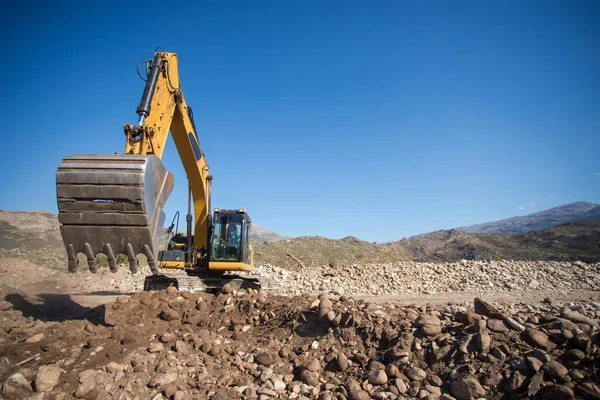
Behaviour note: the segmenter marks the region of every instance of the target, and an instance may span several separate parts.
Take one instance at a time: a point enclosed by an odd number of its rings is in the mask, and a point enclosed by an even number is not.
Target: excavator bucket
[[[96,272],[98,263],[97,256],[100,252],[106,255],[111,271],[115,272],[118,268],[116,256],[120,253],[127,255],[131,272],[137,272],[138,268],[136,254],[145,253],[153,273],[158,273],[155,251],[164,220],[162,209],[174,185],[174,177],[164,167],[160,159],[154,155],[70,155],[63,159],[57,171],[56,179],[60,229],[68,256],[68,267],[70,272],[75,272],[78,266],[77,254],[81,252],[86,255],[90,272]]]

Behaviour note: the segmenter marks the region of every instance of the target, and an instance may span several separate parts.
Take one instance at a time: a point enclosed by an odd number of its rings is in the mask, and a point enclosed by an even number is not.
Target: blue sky
[[[252,1],[207,1],[169,5],[164,2],[13,2],[3,8],[0,24],[4,61],[0,66],[3,79],[0,119],[4,188],[0,194],[0,209],[44,209],[56,212],[55,171],[63,156],[74,153],[111,153],[124,151],[123,123],[136,121],[135,110],[144,86],[134,70],[138,61],[150,58],[156,46],[179,54],[181,80],[187,101],[194,109],[200,140],[214,176],[213,205],[223,208],[246,207],[255,223],[289,236],[316,235],[339,238],[351,235],[370,241],[398,240],[405,236],[525,214],[579,200],[600,203],[600,7],[597,1]],[[176,187],[164,210],[170,215],[186,208],[185,175],[172,141],[162,159],[176,178]]]

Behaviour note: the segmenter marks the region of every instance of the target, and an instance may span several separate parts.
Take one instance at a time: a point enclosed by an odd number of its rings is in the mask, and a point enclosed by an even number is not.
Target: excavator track
[[[279,288],[277,281],[271,278],[256,277],[248,275],[244,276],[229,274],[218,275],[201,273],[196,275],[180,275],[160,274],[147,276],[144,283],[144,291],[157,290],[163,290],[170,286],[175,286],[179,291],[200,292],[218,292],[227,284],[231,285],[234,289],[253,289],[267,291],[277,291]]]

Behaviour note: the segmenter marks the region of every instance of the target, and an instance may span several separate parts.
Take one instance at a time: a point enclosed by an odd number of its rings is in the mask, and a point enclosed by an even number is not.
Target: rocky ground
[[[5,301],[0,301],[0,380],[4,399],[198,399],[207,398],[312,399],[385,399],[408,398],[431,399],[492,399],[533,397],[543,399],[600,398],[599,382],[596,372],[599,362],[598,320],[600,316],[599,265],[579,262],[492,262],[356,264],[290,271],[269,265],[257,268],[256,275],[277,279],[281,288],[277,294],[227,288],[222,294],[193,294],[174,290],[140,293],[145,273],[132,276],[123,265],[115,275],[104,269],[94,275],[84,271],[72,274],[17,259],[0,258],[0,294]]]
[[[467,307],[454,304],[442,306],[403,306],[370,303],[344,296],[320,297],[309,295],[297,297],[266,296],[258,291],[226,289],[218,295],[182,293],[173,289],[124,296],[87,314],[83,319],[43,322],[34,318],[26,318],[9,302],[1,301],[0,342],[0,371],[3,380],[2,393],[7,399],[64,399],[69,398],[98,399],[226,399],[230,398],[289,399],[386,399],[409,398],[430,399],[519,398],[529,396],[544,399],[600,398],[596,369],[599,361],[598,318],[600,314],[600,303],[595,301],[558,303],[549,298],[539,303],[514,303],[497,308],[485,301],[476,300]]]
[[[339,266],[333,263],[327,268],[307,268],[297,271],[292,271],[269,265],[258,267],[254,273],[259,276],[276,278],[279,283],[281,293],[296,295],[311,293],[366,295],[381,296],[379,295],[434,294],[443,293],[505,291],[542,290],[564,294],[577,289],[586,290],[600,290],[600,263],[590,264],[578,262],[496,261],[471,261],[463,260],[457,263],[428,263],[402,262],[391,264],[352,264],[348,266]]]

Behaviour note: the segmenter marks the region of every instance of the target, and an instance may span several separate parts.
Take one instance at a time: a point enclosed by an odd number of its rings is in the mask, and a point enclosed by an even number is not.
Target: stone
[[[486,331],[487,321],[483,319],[479,319],[481,320],[477,320],[473,325],[473,329],[475,333],[481,333]]]
[[[396,377],[400,375],[400,372],[397,366],[393,364],[389,364],[385,366],[385,372],[388,377],[392,378]]]
[[[573,361],[578,361],[583,360],[586,356],[584,352],[578,349],[569,349],[563,354],[563,358],[566,360]]]
[[[165,396],[165,397],[169,399],[172,398],[177,391],[177,385],[174,384],[174,383],[170,383],[172,384],[169,384],[164,387],[163,393]]]
[[[476,313],[482,315],[492,318],[503,319],[504,317],[496,308],[489,303],[479,298],[474,298],[474,308]]]
[[[112,373],[121,372],[125,370],[125,365],[111,361],[106,366],[106,368],[107,372]]]
[[[524,377],[517,371],[513,371],[508,379],[503,382],[502,386],[502,390],[507,393],[511,393],[517,391],[523,386],[524,382]]]
[[[168,308],[164,310],[159,314],[159,318],[160,318],[166,321],[170,321],[179,320],[181,319],[181,315],[175,310],[171,308]]]
[[[321,368],[319,361],[315,358],[313,357],[309,357],[301,366],[302,369],[308,370],[314,372],[318,372],[322,369]]]
[[[169,343],[175,341],[176,338],[174,334],[170,332],[166,332],[162,334],[159,339],[162,343]]]
[[[542,366],[542,370],[549,375],[556,378],[560,378],[568,374],[568,369],[558,362],[553,360],[547,362]]]
[[[227,283],[222,288],[222,292],[225,294],[229,294],[233,292],[233,286],[231,284]]]
[[[270,368],[265,368],[261,373],[259,377],[262,382],[266,382],[270,380],[273,375],[274,371]]]
[[[184,391],[178,390],[173,396],[173,400],[185,400],[186,396]]]
[[[279,357],[277,353],[273,351],[268,351],[260,353],[255,357],[255,361],[259,364],[266,366],[269,366],[275,363],[279,360]]]
[[[569,375],[573,380],[578,381],[585,379],[586,375],[584,371],[578,369],[574,369],[570,371]]]
[[[29,337],[24,341],[27,343],[36,343],[40,341],[45,337],[44,333],[39,333]]]
[[[600,386],[590,382],[584,382],[577,385],[576,389],[577,393],[587,400],[600,400]]]
[[[492,331],[495,332],[500,333],[504,333],[509,331],[509,329],[505,324],[503,320],[497,319],[491,319],[487,320],[487,328]]]
[[[332,310],[333,306],[332,302],[327,298],[325,296],[321,296],[320,299],[318,307],[318,314],[319,318],[325,318],[328,313]]]
[[[214,357],[219,356],[222,352],[222,348],[219,346],[212,346],[210,350],[209,349],[208,354]]]
[[[344,287],[342,286],[336,286],[333,290],[333,294],[340,296],[343,296],[344,294]]]
[[[175,372],[172,373],[168,373],[158,374],[154,377],[151,380],[149,384],[150,387],[154,387],[165,386],[176,381],[179,375]]]
[[[0,311],[7,311],[14,307],[13,306],[10,302],[4,300],[0,300]]]
[[[12,364],[8,358],[6,357],[0,357],[0,376],[1,376],[9,372],[12,366]]]
[[[531,377],[530,381],[527,388],[527,393],[530,397],[534,397],[536,393],[537,393],[542,386],[544,381],[544,373],[540,370],[535,373],[533,377]]]
[[[15,373],[7,378],[4,382],[2,386],[2,393],[4,397],[10,400],[19,400],[29,396],[33,394],[33,390],[31,386],[25,377],[20,373]]]
[[[347,357],[342,353],[340,351],[337,356],[337,364],[340,371],[345,371],[348,367],[349,365]]]
[[[373,360],[369,363],[368,368],[369,371],[378,370],[385,370],[385,365],[375,360]]]
[[[576,335],[573,339],[573,345],[577,348],[585,351],[587,347],[587,345],[590,340],[590,336],[584,333],[581,333]]]
[[[157,353],[165,349],[162,343],[154,342],[155,343],[151,343],[148,348],[148,352],[153,353]]]
[[[400,378],[396,378],[394,381],[394,385],[397,389],[400,394],[402,394],[406,393],[408,389],[405,382],[401,379]]]
[[[426,372],[423,370],[419,368],[415,367],[411,367],[406,370],[405,374],[410,380],[415,381],[420,381],[424,380],[427,376]]]
[[[474,324],[482,318],[480,314],[471,311],[467,311],[465,315],[465,322],[468,324]]]
[[[432,385],[437,387],[441,387],[443,385],[443,381],[442,380],[439,376],[435,375],[429,375],[427,378],[428,382]]]
[[[25,398],[25,400],[44,400],[45,395],[44,392],[39,392]]]
[[[543,365],[543,362],[535,357],[528,356],[530,357],[526,357],[526,360],[528,365],[530,369],[536,372],[540,370]]]
[[[550,356],[548,355],[546,351],[540,349],[536,349],[533,353],[533,357],[537,358],[538,359],[543,362],[546,362],[551,360]]]
[[[502,376],[503,375],[498,372],[491,372],[486,375],[485,375],[483,380],[483,384],[487,386],[494,387],[499,385],[503,378]]]
[[[421,327],[425,325],[441,325],[441,321],[436,317],[432,315],[423,314],[419,316],[415,322],[416,327]]]
[[[317,372],[310,371],[306,369],[300,373],[300,380],[306,384],[310,386],[317,386],[319,383],[319,373]]]
[[[491,342],[491,338],[489,334],[486,332],[481,332],[477,334],[474,336],[479,350],[484,353],[487,353],[490,347]]]
[[[262,387],[264,388],[258,388],[257,392],[259,395],[263,395],[271,397],[276,397],[277,395],[278,394],[274,391],[270,389]],[[214,400],[214,397],[213,398]]]
[[[514,319],[510,317],[507,317],[505,320],[511,329],[522,332],[523,331],[525,331],[525,326],[518,322]]]
[[[368,377],[369,382],[375,385],[382,385],[386,383],[387,383],[388,378],[385,372],[385,371],[379,369],[377,370],[371,371],[371,372]]]
[[[473,340],[473,335],[465,335],[458,343],[457,348],[460,353],[465,354],[467,354],[471,351],[469,350],[472,346],[471,345],[472,338]]]
[[[74,395],[76,398],[91,399],[89,400],[95,399],[98,395],[98,391],[96,388],[96,371],[92,370],[84,370],[79,375],[79,381],[80,383],[75,390]]]
[[[522,336],[523,340],[532,346],[545,349],[548,347],[548,336],[543,332],[539,330],[527,327]]]
[[[568,387],[560,385],[550,385],[542,388],[537,392],[536,399],[539,400],[575,400],[575,396],[573,390]]]
[[[423,335],[428,336],[435,336],[441,333],[442,329],[441,325],[431,324],[425,324],[420,327],[420,330]]]
[[[598,321],[591,318],[585,316],[577,312],[565,310],[561,314],[562,317],[570,321],[577,323],[579,323],[597,327],[598,325]]]
[[[56,365],[44,365],[39,368],[35,381],[35,387],[37,392],[42,392],[51,390],[58,384],[61,373],[61,369]]]
[[[282,381],[280,380],[275,380],[273,383],[274,390],[277,392],[284,392],[286,388],[286,384]]]
[[[477,379],[471,376],[466,376],[460,378],[453,382],[450,387],[450,391],[454,397],[459,400],[468,400],[480,398],[485,396],[485,391]]]
[[[348,394],[348,398],[351,400],[370,400],[371,398],[368,392],[362,389],[359,383],[351,379],[349,379],[345,386],[347,390]]]
[[[190,346],[186,343],[184,341],[178,340],[175,343],[175,350],[177,353],[181,353],[182,355],[186,355],[190,353]]]
[[[170,295],[176,294],[178,291],[177,287],[171,285],[166,289],[166,293]]]

